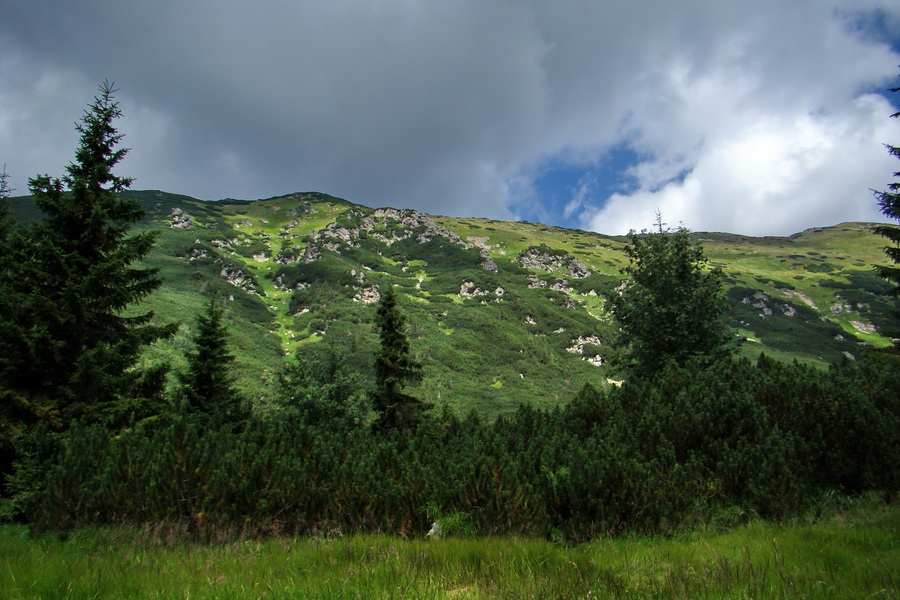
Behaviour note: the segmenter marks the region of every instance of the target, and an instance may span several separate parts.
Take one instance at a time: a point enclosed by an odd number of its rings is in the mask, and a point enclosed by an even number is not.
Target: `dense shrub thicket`
[[[420,420],[416,429],[379,431],[346,419],[306,419],[304,411],[273,412],[240,425],[215,428],[191,415],[159,417],[118,433],[98,425],[74,426],[65,433],[43,436],[20,467],[14,501],[27,519],[45,528],[115,523],[178,525],[202,537],[218,533],[324,533],[378,531],[422,535],[437,521],[474,534],[524,533],[576,541],[616,532],[665,532],[700,524],[724,514],[782,518],[806,509],[824,492],[897,491],[900,476],[900,370],[892,356],[875,357],[863,363],[841,363],[826,372],[760,358],[758,362],[724,361],[702,368],[672,366],[652,380],[632,381],[619,388],[583,390],[570,405],[549,411],[526,408],[490,423],[440,410]]]

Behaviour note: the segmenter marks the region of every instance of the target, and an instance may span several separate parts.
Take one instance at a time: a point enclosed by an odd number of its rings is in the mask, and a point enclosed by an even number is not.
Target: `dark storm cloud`
[[[577,202],[584,224],[609,232],[648,225],[647,211],[658,206],[694,227],[748,231],[767,222],[739,215],[749,202],[751,217],[777,205],[787,206],[778,227],[828,223],[801,223],[806,203],[838,184],[842,197],[818,203],[823,219],[874,217],[866,187],[878,186],[893,168],[879,144],[891,135],[885,100],[864,93],[891,83],[899,57],[864,23],[878,15],[888,38],[898,10],[882,2],[655,2],[372,1],[153,2],[0,0],[0,156],[20,189],[34,172],[60,173],[75,145],[72,124],[104,78],[116,81],[125,117],[119,124],[132,151],[121,171],[137,178],[136,188],[154,187],[201,197],[262,197],[302,190],[320,190],[366,204],[414,207],[434,213],[508,217],[542,202],[528,192],[541,165],[552,159],[591,165],[613,146],[630,145],[644,160],[631,171],[632,191],[606,201],[579,188]],[[757,153],[750,160],[763,174],[728,177],[739,166],[742,151]]]

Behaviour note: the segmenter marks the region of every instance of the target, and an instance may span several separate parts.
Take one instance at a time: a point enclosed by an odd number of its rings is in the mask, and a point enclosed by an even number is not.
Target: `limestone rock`
[[[190,229],[194,227],[194,223],[192,217],[179,208],[173,208],[170,214],[171,220],[171,228]]]

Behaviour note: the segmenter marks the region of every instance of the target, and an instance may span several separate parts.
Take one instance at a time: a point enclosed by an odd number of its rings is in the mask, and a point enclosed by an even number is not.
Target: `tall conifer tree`
[[[885,247],[885,253],[894,266],[879,266],[878,270],[881,277],[896,286],[890,292],[894,295],[900,295],[900,253],[900,226],[884,224],[874,227],[875,232],[888,239],[893,245]],[[887,185],[887,190],[874,192],[883,214],[893,220],[900,221],[900,181],[896,181]],[[890,155],[900,159],[900,147],[884,144]],[[889,90],[894,93],[900,92],[900,86]],[[900,112],[896,112],[890,116],[896,118],[900,117]],[[900,171],[893,173],[894,177],[900,179]]]
[[[74,158],[61,179],[41,174],[28,182],[35,203],[45,216],[22,233],[19,269],[13,282],[18,304],[16,320],[4,324],[7,345],[15,345],[14,352],[0,356],[0,372],[5,374],[4,386],[15,395],[54,409],[61,425],[74,418],[109,419],[123,398],[148,397],[161,392],[161,370],[151,376],[134,368],[138,355],[146,345],[171,332],[173,328],[150,325],[152,313],[135,311],[132,307],[162,285],[156,269],[140,269],[133,265],[148,255],[156,238],[155,232],[129,234],[131,229],[145,214],[138,201],[121,196],[132,180],[112,173],[128,150],[115,148],[123,137],[112,124],[121,114],[112,85],[106,81],[76,127],[81,139]]]
[[[387,429],[412,425],[427,406],[418,399],[403,393],[402,389],[407,385],[420,381],[422,377],[422,365],[410,356],[409,340],[403,330],[404,319],[397,304],[397,298],[392,288],[387,286],[387,291],[383,294],[377,310],[376,319],[381,343],[375,357],[376,388],[373,399],[374,408],[379,412],[379,419],[376,425],[380,428]]]
[[[180,377],[186,400],[191,411],[206,414],[220,420],[234,421],[243,418],[241,400],[235,388],[230,372],[235,357],[228,351],[228,336],[223,320],[223,309],[217,305],[215,300],[210,300],[205,313],[198,316],[196,322],[197,330],[193,340],[195,349],[187,354],[188,364],[188,371]]]

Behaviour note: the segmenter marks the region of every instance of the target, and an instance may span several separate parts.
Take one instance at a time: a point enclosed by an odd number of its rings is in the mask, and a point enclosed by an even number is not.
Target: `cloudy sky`
[[[115,82],[124,116],[117,125],[131,151],[117,173],[135,177],[135,189],[161,189],[205,199],[270,197],[297,191],[322,191],[370,206],[410,207],[436,214],[529,220],[614,234],[651,226],[658,208],[666,222],[701,231],[720,230],[751,234],[783,234],[849,220],[882,220],[869,188],[884,189],[900,166],[884,150],[883,143],[900,144],[900,120],[889,118],[900,98],[883,90],[900,84],[900,4],[893,0],[265,0],[0,0],[0,159],[21,194],[36,173],[62,174],[78,142],[73,126],[105,78]]]

